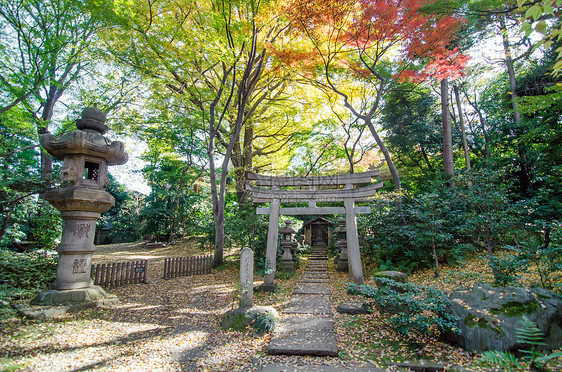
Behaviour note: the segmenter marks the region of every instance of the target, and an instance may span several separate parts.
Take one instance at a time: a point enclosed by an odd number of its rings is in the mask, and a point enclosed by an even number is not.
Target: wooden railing
[[[163,278],[166,279],[182,276],[198,275],[211,273],[213,259],[213,255],[206,255],[204,256],[178,257],[170,258],[165,258],[164,265],[164,273]]]
[[[91,277],[94,281],[94,285],[98,285],[104,287],[117,287],[129,284],[142,283],[147,283],[147,260],[141,260],[137,261],[131,261],[118,263],[98,264],[92,265],[91,270]]]

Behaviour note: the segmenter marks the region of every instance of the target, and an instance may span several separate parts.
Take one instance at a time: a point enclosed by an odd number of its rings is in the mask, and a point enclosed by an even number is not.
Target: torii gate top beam
[[[353,184],[366,184],[371,182],[371,178],[375,177],[379,175],[379,169],[367,172],[341,175],[320,176],[300,177],[281,177],[261,175],[250,173],[247,174],[247,179],[255,182],[257,186],[267,186],[271,187],[276,186],[284,187],[297,186],[333,186]]]

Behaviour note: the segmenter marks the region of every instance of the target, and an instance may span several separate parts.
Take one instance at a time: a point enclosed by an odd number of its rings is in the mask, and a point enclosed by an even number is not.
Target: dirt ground
[[[148,284],[136,284],[108,290],[119,298],[120,305],[106,309],[92,309],[43,321],[14,319],[1,321],[0,330],[0,370],[45,371],[74,371],[97,370],[126,371],[234,371],[254,369],[252,358],[264,349],[269,336],[259,336],[250,330],[243,332],[224,330],[219,326],[223,313],[238,306],[237,281],[239,276],[235,250],[227,252],[226,265],[210,274],[165,280],[161,278],[163,259],[168,256],[198,255],[202,253],[198,246],[186,241],[178,244],[149,250],[144,244],[120,244],[100,246],[93,259],[93,263],[117,262],[135,259],[149,259]],[[296,281],[292,280],[278,281],[281,289],[278,293],[257,295],[255,299],[256,304],[267,305],[274,304],[280,310],[288,301]]]
[[[239,275],[238,251],[226,252],[226,265],[206,275],[183,277],[166,280],[161,278],[164,257],[204,254],[195,242],[183,241],[174,245],[150,249],[143,243],[99,246],[92,263],[115,262],[139,259],[149,259],[148,284],[135,284],[109,290],[121,300],[118,306],[105,309],[92,309],[44,321],[15,318],[0,320],[0,371],[211,371],[256,371],[260,363],[279,362],[295,366],[306,364],[330,364],[343,369],[353,363],[371,363],[381,368],[387,368],[386,360],[416,360],[423,359],[451,365],[459,365],[471,370],[478,370],[478,356],[429,336],[412,340],[401,337],[391,330],[384,318],[377,311],[363,316],[336,313],[335,308],[339,303],[357,301],[357,297],[346,295],[346,284],[349,280],[348,274],[336,272],[332,262],[329,267],[332,292],[332,306],[335,316],[339,358],[318,358],[289,356],[267,356],[266,349],[270,335],[259,336],[250,328],[245,333],[220,328],[220,319],[225,312],[238,306],[237,283]],[[433,270],[425,270],[409,277],[411,281],[448,290],[457,285],[461,276],[465,285],[490,278],[491,274],[480,260],[471,260],[462,267],[444,267],[440,279],[433,278]],[[274,306],[280,314],[289,301],[306,263],[305,257],[295,275],[275,278],[280,290],[274,293],[254,293],[254,304]],[[255,275],[255,287],[264,279]],[[366,284],[374,284],[370,279]]]

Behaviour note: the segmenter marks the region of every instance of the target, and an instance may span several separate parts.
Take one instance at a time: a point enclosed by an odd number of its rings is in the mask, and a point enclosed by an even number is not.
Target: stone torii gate
[[[247,185],[247,190],[251,192],[255,203],[270,203],[270,208],[257,208],[256,214],[269,214],[269,223],[266,255],[269,272],[265,277],[263,290],[275,290],[274,277],[276,263],[277,241],[280,215],[323,215],[346,214],[346,229],[349,260],[348,259],[350,280],[358,284],[364,283],[356,221],[356,214],[370,214],[370,207],[355,206],[355,202],[374,196],[376,190],[383,187],[383,183],[371,184],[371,178],[378,176],[380,171],[375,170],[367,172],[343,175],[300,177],[282,177],[268,176],[249,173],[248,180],[255,182],[256,186]],[[308,202],[308,207],[281,207],[281,203],[298,203],[300,202]],[[327,203],[344,203],[344,207],[317,207],[318,202]],[[369,184],[363,187],[359,185]]]

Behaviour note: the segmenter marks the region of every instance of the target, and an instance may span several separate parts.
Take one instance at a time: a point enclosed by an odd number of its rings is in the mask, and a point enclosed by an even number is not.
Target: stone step
[[[305,271],[302,278],[311,277],[322,277],[326,279],[330,278],[329,277],[327,271]]]
[[[383,372],[388,371],[385,369],[380,369],[368,363],[358,364],[350,364],[346,363],[345,366],[335,366],[324,364],[304,364],[300,363],[297,365],[292,365],[288,363],[279,362],[268,364],[258,367],[257,372],[277,372],[281,371],[286,372],[339,372],[343,371],[358,372]]]
[[[320,295],[329,295],[331,294],[330,290],[327,286],[323,284],[308,283],[304,283],[302,284],[297,286],[293,293],[294,294]]]
[[[288,314],[319,314],[332,315],[331,304],[329,297],[322,295],[294,295],[291,301],[283,311],[283,313]]]
[[[327,280],[330,278],[326,275],[320,276],[315,275],[309,276],[307,276],[306,275],[302,277],[301,280]]]
[[[272,355],[298,355],[321,356],[332,356],[334,357],[338,355],[336,338],[333,331],[295,331],[272,337],[268,349],[268,353]]]
[[[312,283],[325,284],[329,283],[329,280],[327,279],[321,279],[311,278],[301,279],[301,283]]]

